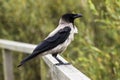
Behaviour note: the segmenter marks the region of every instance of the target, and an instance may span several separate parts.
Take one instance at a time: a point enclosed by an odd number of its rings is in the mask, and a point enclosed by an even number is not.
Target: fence
[[[36,46],[36,45],[24,43],[12,41],[0,39],[0,48],[2,48],[3,64],[4,76],[4,80],[16,80],[14,79],[13,68],[13,60],[12,56],[11,51],[17,51],[25,53],[30,54]],[[47,55],[42,57],[44,61],[49,67],[52,80],[90,80],[90,78],[89,78],[81,72],[71,65],[65,65],[55,66],[54,64],[58,63],[51,55]],[[60,56],[58,56],[62,61],[67,62],[67,61]],[[41,80],[45,79],[43,78],[41,78]]]

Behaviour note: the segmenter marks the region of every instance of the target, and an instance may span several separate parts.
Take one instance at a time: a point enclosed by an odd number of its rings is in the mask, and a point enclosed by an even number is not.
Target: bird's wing
[[[66,27],[62,29],[61,29],[54,35],[50,37],[49,37],[46,39],[41,43],[37,46],[33,52],[34,53],[41,53],[46,51],[52,49],[58,45],[64,42],[68,37],[70,33],[71,28],[70,27]]]
[[[20,66],[27,61],[35,57],[40,54],[41,54],[46,51],[50,50],[54,48],[65,41],[68,37],[70,33],[71,29],[69,26],[68,26],[64,27],[64,28],[59,30],[57,33],[50,37],[49,37],[43,41],[34,49],[33,53],[21,61],[21,63],[18,67]]]

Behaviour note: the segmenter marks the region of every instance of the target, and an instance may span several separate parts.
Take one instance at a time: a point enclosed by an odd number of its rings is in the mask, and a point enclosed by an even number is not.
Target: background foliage
[[[51,32],[58,24],[59,19],[62,14],[70,12],[75,13],[82,13],[84,17],[75,21],[75,23],[79,30],[79,34],[78,35],[77,34],[73,43],[69,46],[67,50],[63,55],[64,59],[65,58],[80,70],[88,76],[93,80],[120,80],[120,53],[119,55],[120,49],[120,0],[68,0],[55,0],[57,1],[51,0],[0,0],[0,38],[18,41],[29,43],[37,44]],[[22,69],[22,70],[17,69],[16,66],[17,65],[19,61],[21,61],[24,55],[22,54],[18,54],[18,52],[14,52],[14,66],[15,80],[37,80],[40,78],[39,71],[39,58],[35,59],[30,63],[25,65]],[[3,80],[2,67],[2,55],[0,55],[0,80]]]

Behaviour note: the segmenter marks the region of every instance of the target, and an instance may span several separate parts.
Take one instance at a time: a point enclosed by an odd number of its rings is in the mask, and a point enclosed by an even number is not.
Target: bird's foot
[[[65,63],[61,62],[63,63],[56,63],[55,65],[59,66],[62,65],[71,65],[71,63]]]
[[[70,65],[70,63],[65,63],[58,58],[58,57],[53,55],[53,56],[59,63],[54,64],[59,66],[60,65]]]

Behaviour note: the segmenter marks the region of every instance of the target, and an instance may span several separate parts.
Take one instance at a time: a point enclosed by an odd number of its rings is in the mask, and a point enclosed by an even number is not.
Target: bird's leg
[[[57,56],[57,54],[52,54],[52,56],[60,63],[58,64],[63,64],[65,63],[61,61]]]
[[[58,65],[69,65],[71,63],[65,63],[58,58],[57,55],[58,54],[52,54],[52,56],[60,63],[55,64]]]

